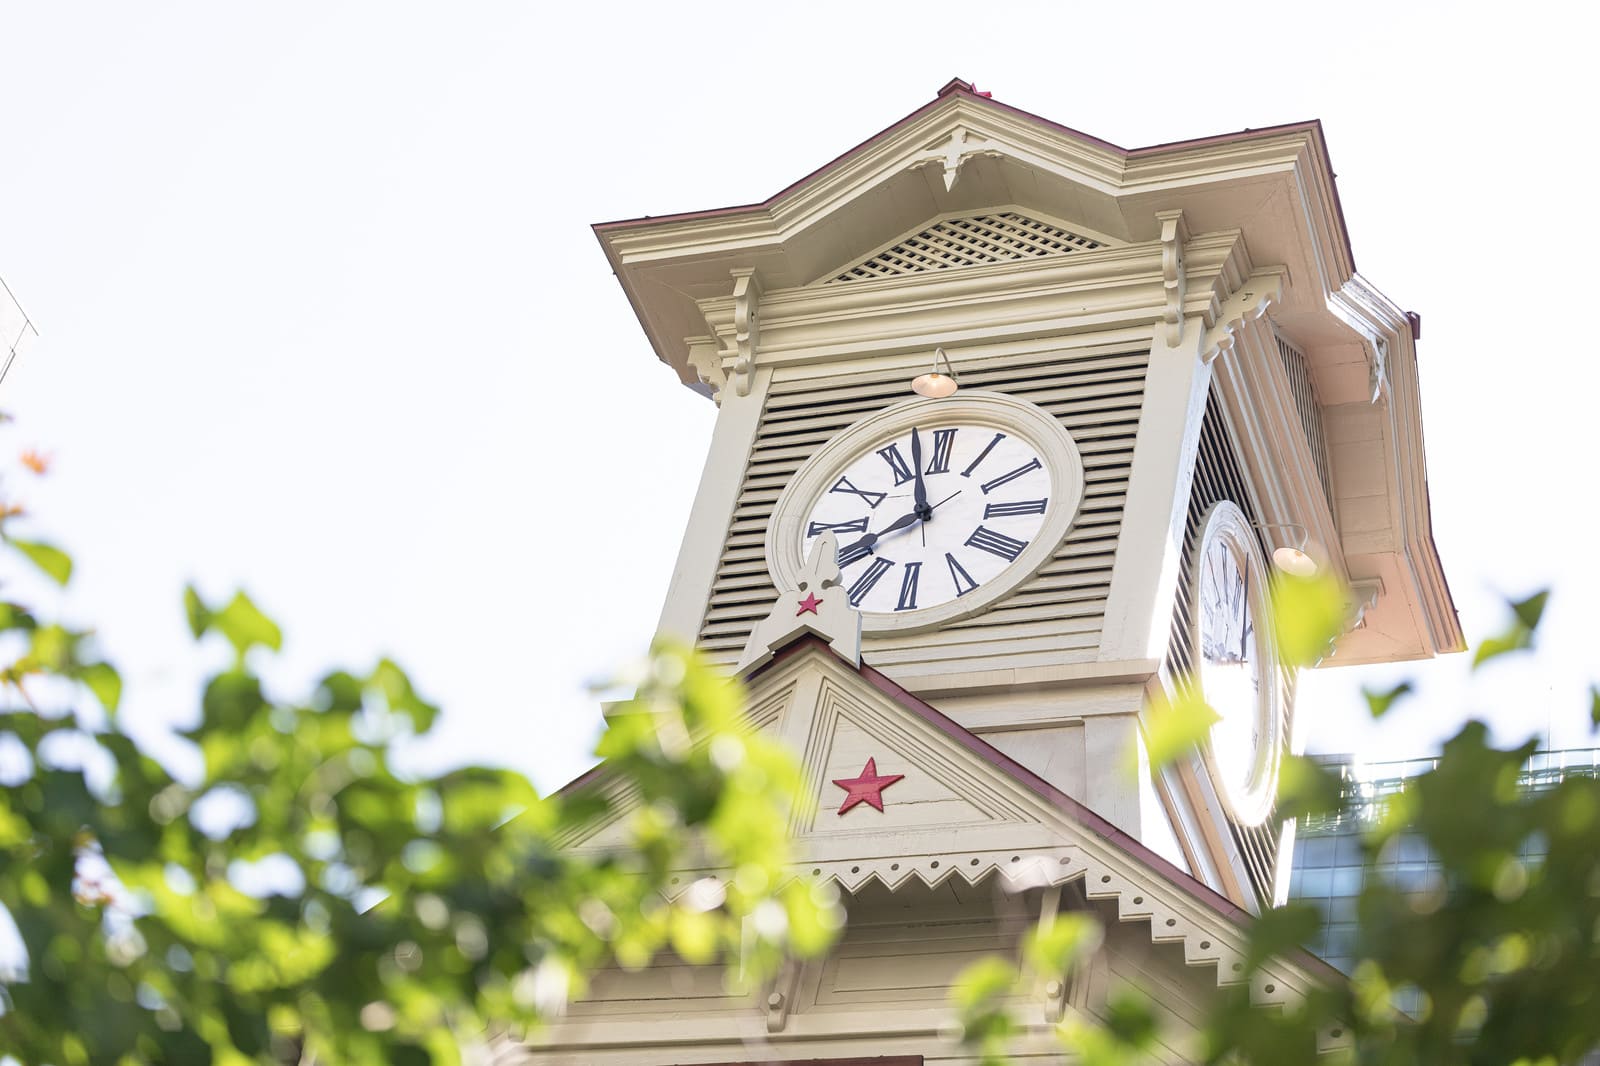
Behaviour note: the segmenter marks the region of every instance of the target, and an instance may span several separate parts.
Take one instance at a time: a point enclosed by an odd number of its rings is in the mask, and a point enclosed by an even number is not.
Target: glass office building
[[[1312,952],[1347,973],[1353,964],[1357,901],[1366,876],[1385,877],[1407,891],[1423,891],[1441,872],[1420,838],[1401,836],[1368,866],[1361,846],[1362,830],[1380,815],[1384,799],[1404,789],[1409,780],[1434,768],[1434,759],[1359,764],[1351,756],[1317,756],[1318,760],[1336,771],[1344,784],[1345,808],[1338,814],[1306,820],[1298,827],[1291,868],[1289,900],[1316,904],[1323,912],[1325,924],[1319,937],[1306,945]],[[1569,775],[1600,776],[1600,747],[1537,752],[1523,768],[1518,784],[1527,791],[1552,787]],[[1523,857],[1537,860],[1541,847],[1535,840],[1524,847]]]

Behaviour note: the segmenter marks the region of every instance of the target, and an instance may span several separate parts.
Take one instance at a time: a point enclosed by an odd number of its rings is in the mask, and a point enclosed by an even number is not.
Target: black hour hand
[[[914,511],[900,517],[882,529],[874,533],[869,533],[848,546],[840,548],[838,552],[838,563],[842,568],[870,553],[873,547],[881,537],[905,528],[920,520],[919,514]]]

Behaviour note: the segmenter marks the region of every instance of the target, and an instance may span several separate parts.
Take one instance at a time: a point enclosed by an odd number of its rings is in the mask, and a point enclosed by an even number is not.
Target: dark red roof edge
[[[1173,885],[1226,918],[1241,924],[1250,924],[1255,916],[1066,794],[864,662],[856,669],[817,635],[806,632],[785,646],[773,658],[747,672],[743,678],[748,684],[780,664],[812,650],[821,650],[857,672],[872,686],[982,760],[1021,783],[1119,849],[1170,881]],[[1345,981],[1347,976],[1307,950],[1288,952],[1298,964],[1333,981]],[[603,761],[561,787],[553,795],[570,794],[597,782],[608,768]]]
[[[1255,916],[1185,871],[951,719],[863,661],[858,672],[871,685],[987,763],[1030,788],[1057,808],[1215,911],[1234,921],[1249,924]],[[787,660],[815,647],[850,665],[822,639],[807,632],[783,648],[773,659],[745,675],[748,682]],[[1325,976],[1345,981],[1345,975],[1317,956],[1303,951],[1295,953],[1299,964],[1325,971]]]
[[[863,661],[858,671],[871,685],[986,762],[1022,783],[1098,835],[1151,866],[1170,879],[1187,883],[1184,887],[1227,916],[1248,919],[1250,913],[1179,868],[1084,805],[960,725]],[[748,675],[748,681],[817,645],[845,662],[827,643],[808,632],[790,643],[771,660]]]
[[[1319,120],[1300,121],[1197,138],[1160,143],[1130,150],[1035,114],[976,93],[970,83],[956,77],[941,88],[934,99],[900,120],[888,126],[761,202],[721,208],[633,218],[592,224],[597,233],[646,223],[681,222],[747,213],[767,209],[794,190],[859,154],[878,141],[921,117],[950,96],[963,96],[982,105],[996,108],[1129,159],[1209,145],[1276,135],[1285,132],[1304,130],[1312,132],[1319,146],[1328,175],[1345,250],[1354,271],[1354,258],[1335,179]]]

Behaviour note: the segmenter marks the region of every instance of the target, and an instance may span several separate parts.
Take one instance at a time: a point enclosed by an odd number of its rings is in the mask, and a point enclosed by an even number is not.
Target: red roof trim
[[[1181,869],[1082,804],[957,723],[863,661],[858,672],[868,683],[976,756],[1026,786],[1097,835],[1152,870],[1195,899],[1236,923],[1249,924],[1254,916],[1186,871]],[[818,636],[807,633],[794,640],[767,663],[746,675],[749,682],[782,662],[814,649],[826,652],[847,666],[851,665]],[[1305,951],[1293,952],[1298,963],[1310,969],[1324,971],[1324,977],[1344,981],[1346,976],[1323,960]]]
[[[865,662],[855,668],[817,635],[806,632],[789,643],[770,660],[748,672],[742,679],[748,684],[787,661],[811,651],[822,652],[860,674],[869,684],[982,760],[1021,783],[1103,839],[1222,916],[1238,924],[1249,925],[1255,918],[1246,910],[1175,865],[957,723]],[[1297,949],[1289,953],[1299,965],[1320,973],[1326,980],[1343,982],[1347,976],[1308,951]],[[610,769],[603,761],[557,790],[555,795],[568,794],[597,783]]]
[[[1179,868],[1090,809],[960,725],[863,661],[858,673],[872,686],[987,763],[1027,786],[1059,810],[1185,889],[1228,917],[1249,920],[1251,914]],[[821,639],[810,633],[801,636],[783,649],[768,663],[750,675],[750,680],[779,663],[810,650],[812,645],[849,664]]]

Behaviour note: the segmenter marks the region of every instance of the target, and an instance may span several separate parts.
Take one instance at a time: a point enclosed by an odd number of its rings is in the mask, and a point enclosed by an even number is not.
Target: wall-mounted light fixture
[[[941,347],[935,350],[932,370],[913,379],[911,386],[913,392],[921,396],[931,398],[943,398],[951,395],[960,388],[947,355]],[[940,373],[939,366],[941,359],[947,373]]]
[[[1309,532],[1305,526],[1293,523],[1251,523],[1258,529],[1282,529],[1296,531],[1298,544],[1278,546],[1273,552],[1273,563],[1279,570],[1297,577],[1308,578],[1316,575],[1320,569],[1320,565],[1308,550],[1310,543]]]

